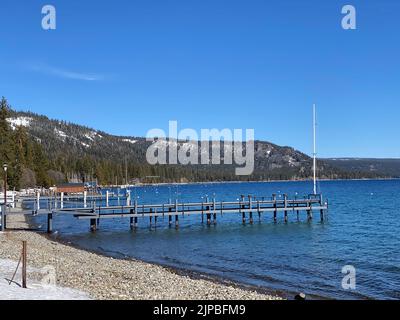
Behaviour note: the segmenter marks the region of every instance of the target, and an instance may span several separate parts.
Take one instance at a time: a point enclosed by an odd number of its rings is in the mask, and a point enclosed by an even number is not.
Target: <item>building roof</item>
[[[61,184],[57,185],[57,188],[75,187],[84,187],[84,183],[64,183],[66,184]]]

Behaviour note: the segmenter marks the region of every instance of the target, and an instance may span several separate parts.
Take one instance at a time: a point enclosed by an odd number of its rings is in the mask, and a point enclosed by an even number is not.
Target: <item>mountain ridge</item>
[[[7,120],[13,131],[19,126],[24,127],[29,136],[41,144],[49,161],[49,170],[54,182],[67,181],[72,182],[96,180],[101,184],[141,182],[176,182],[231,181],[301,180],[312,178],[312,159],[304,153],[288,146],[280,146],[267,141],[255,140],[255,170],[251,176],[236,176],[234,172],[234,165],[223,164],[219,165],[150,165],[146,162],[145,153],[151,143],[142,137],[113,135],[100,130],[56,119],[51,119],[46,116],[26,111],[16,111],[11,109]],[[323,179],[352,178],[380,178],[386,176],[376,172],[362,172],[355,170],[345,170],[324,160],[318,160],[318,176]],[[189,141],[177,141],[179,149]],[[221,163],[223,158],[221,147]]]

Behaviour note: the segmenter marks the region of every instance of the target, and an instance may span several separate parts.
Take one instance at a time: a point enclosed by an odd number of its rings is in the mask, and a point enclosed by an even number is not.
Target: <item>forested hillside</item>
[[[267,142],[255,141],[255,170],[251,176],[235,176],[235,165],[149,165],[145,157],[146,151],[150,144],[144,138],[117,136],[86,127],[63,121],[49,119],[45,116],[32,113],[14,111],[3,97],[1,104],[0,127],[0,161],[9,163],[9,186],[17,188],[40,186],[47,187],[61,182],[96,181],[100,184],[118,184],[137,182],[173,182],[259,180],[305,179],[312,176],[311,169],[312,165],[310,157],[290,147],[283,147]],[[371,178],[384,176],[380,172],[344,170],[319,160],[318,171],[319,178]],[[199,142],[177,141],[178,147]],[[221,160],[223,155],[221,150]]]
[[[359,173],[365,172],[376,173],[383,175],[400,178],[400,159],[386,159],[356,158],[337,158],[333,159],[324,159],[324,161],[332,166],[336,167],[348,172]]]
[[[8,182],[11,187],[17,189],[29,185],[34,185],[49,186],[54,182],[50,177],[49,173],[50,165],[41,144],[31,137],[23,126],[17,126],[12,128],[7,120],[10,115],[10,110],[6,100],[2,97],[0,111],[0,162],[3,166],[5,162],[8,166]]]

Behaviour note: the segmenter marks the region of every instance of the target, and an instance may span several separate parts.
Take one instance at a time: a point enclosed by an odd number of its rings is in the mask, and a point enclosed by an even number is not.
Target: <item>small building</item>
[[[64,184],[58,185],[56,187],[56,193],[84,193],[85,189],[85,185],[82,183],[66,183],[68,184]]]

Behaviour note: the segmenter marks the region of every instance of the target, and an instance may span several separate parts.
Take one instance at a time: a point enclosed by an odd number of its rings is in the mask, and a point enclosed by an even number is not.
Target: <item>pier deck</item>
[[[140,204],[135,200],[132,205],[129,195],[123,199],[118,198],[119,201],[125,201],[126,205],[116,205],[112,206],[106,205],[98,205],[98,200],[102,200],[102,197],[92,197],[89,206],[86,197],[83,206],[75,206],[82,198],[65,199],[63,202],[50,197],[39,200],[31,198],[23,200],[26,206],[30,204],[31,209],[20,210],[18,211],[8,207],[5,213],[5,222],[7,216],[15,214],[35,215],[47,215],[47,230],[50,234],[53,230],[52,224],[54,215],[67,214],[72,215],[79,220],[90,220],[90,228],[93,232],[97,229],[100,219],[119,218],[129,218],[131,229],[138,227],[138,218],[147,218],[150,222],[150,227],[157,222],[158,217],[168,217],[169,225],[172,226],[172,218],[175,217],[175,226],[179,227],[179,218],[191,215],[200,215],[202,223],[212,224],[216,224],[217,219],[217,215],[231,214],[238,213],[242,219],[242,223],[248,223],[252,224],[254,221],[254,215],[258,215],[260,220],[262,214],[268,213],[272,213],[274,222],[277,222],[278,215],[279,211],[284,213],[284,221],[288,223],[288,215],[295,212],[299,219],[299,212],[306,212],[308,221],[313,219],[313,212],[319,212],[321,221],[324,221],[325,212],[328,208],[328,203],[323,201],[321,194],[313,195],[302,198],[290,199],[285,195],[279,199],[275,194],[269,199],[265,201],[265,197],[257,198],[250,196],[246,199],[242,196],[241,200],[237,201],[217,201],[214,199],[211,201],[183,203],[176,201],[172,203],[152,204]]]

